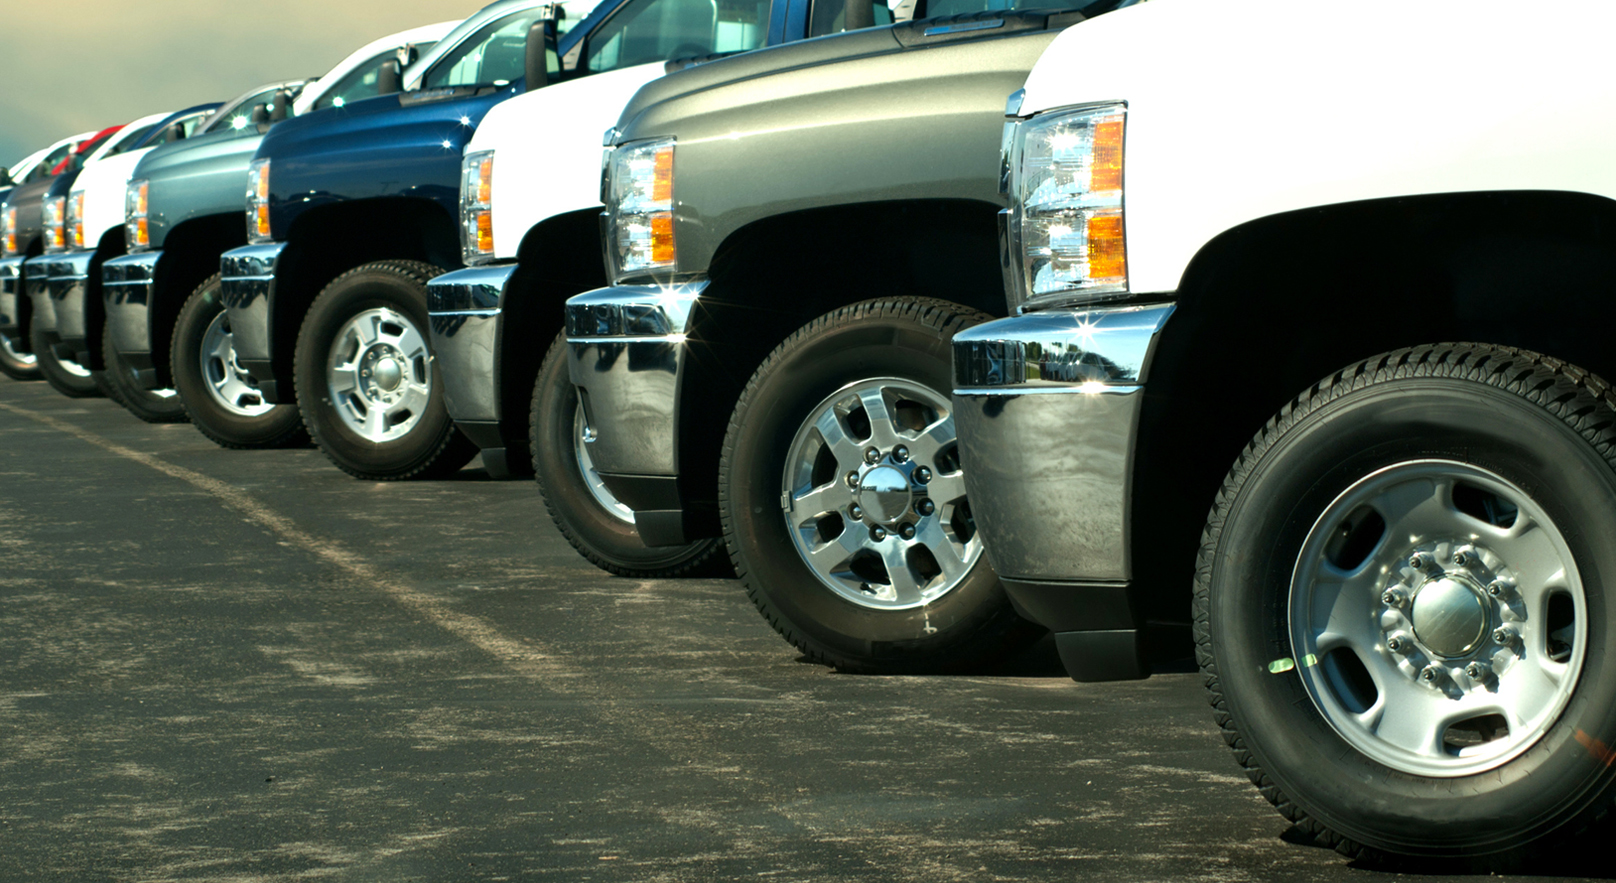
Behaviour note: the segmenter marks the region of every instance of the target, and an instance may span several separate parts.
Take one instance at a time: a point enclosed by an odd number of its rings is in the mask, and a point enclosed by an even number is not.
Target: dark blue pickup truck
[[[249,176],[247,219],[250,245],[227,253],[222,258],[223,296],[240,361],[270,402],[297,402],[311,434],[334,464],[359,478],[392,479],[443,474],[458,469],[478,450],[456,429],[443,404],[443,384],[429,347],[426,282],[463,265],[463,237],[477,234],[461,225],[462,149],[493,105],[528,90],[530,69],[561,97],[574,79],[648,63],[678,65],[686,60],[798,39],[811,34],[808,0],[771,0],[767,14],[733,22],[713,6],[681,0],[604,0],[560,38],[545,23],[555,8],[532,0],[500,0],[472,17],[405,72],[401,92],[281,123],[263,140]],[[601,273],[598,247],[577,253],[593,278]],[[652,43],[669,45],[653,59],[638,49]],[[707,11],[704,18],[689,14],[698,5]]]

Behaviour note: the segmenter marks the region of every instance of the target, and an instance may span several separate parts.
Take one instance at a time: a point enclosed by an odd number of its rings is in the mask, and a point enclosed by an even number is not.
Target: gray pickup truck
[[[951,404],[949,340],[956,331],[1006,312],[998,280],[996,214],[1005,206],[997,173],[1004,103],[1060,29],[1128,2],[1070,3],[1065,8],[985,9],[980,0],[917,3],[911,20],[719,60],[643,86],[608,135],[603,200],[608,286],[567,301],[565,375],[552,357],[535,390],[533,440],[536,470],[558,524],[586,554],[619,551],[625,519],[645,548],[684,547],[687,562],[717,554],[720,535],[749,594],[771,624],[809,657],[845,668],[884,671],[956,670],[990,663],[1024,647],[1042,631],[1017,615],[983,554],[961,475]]]

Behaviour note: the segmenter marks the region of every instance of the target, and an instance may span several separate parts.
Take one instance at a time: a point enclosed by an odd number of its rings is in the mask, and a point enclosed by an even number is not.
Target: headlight
[[[17,207],[7,207],[0,215],[0,255],[10,257],[18,252],[16,231],[17,217]]]
[[[460,207],[463,261],[469,266],[483,263],[493,257],[495,251],[492,221],[491,193],[494,151],[479,151],[464,156],[460,192]]]
[[[67,202],[66,218],[69,246],[77,251],[88,247],[85,242],[85,232],[84,211],[86,196],[85,190],[73,191]]]
[[[44,198],[42,208],[42,230],[45,253],[59,253],[66,249],[65,219],[66,196]]]
[[[1009,163],[1011,203],[1007,233],[1011,259],[1006,267],[1012,308],[1039,301],[1105,300],[1124,294],[1128,291],[1123,196],[1123,142],[1126,110],[1120,103],[1043,114],[1017,123]]]
[[[270,159],[261,159],[252,161],[249,167],[246,201],[246,214],[247,236],[250,243],[258,244],[272,241],[269,209],[270,187]]]
[[[607,187],[611,242],[608,247],[608,256],[615,261],[618,275],[651,269],[672,267],[677,263],[672,209],[673,203],[675,140],[669,138],[627,144],[617,148],[611,153]]]
[[[150,239],[148,225],[148,180],[134,180],[129,183],[126,193],[126,244],[131,253],[150,249]]]

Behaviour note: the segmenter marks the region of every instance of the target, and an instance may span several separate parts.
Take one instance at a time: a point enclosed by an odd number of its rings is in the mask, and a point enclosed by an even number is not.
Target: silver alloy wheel
[[[426,412],[431,392],[431,364],[426,339],[409,318],[390,308],[371,308],[358,313],[344,323],[333,340],[327,359],[327,381],[331,403],[349,429],[367,440],[380,443],[404,437]]]
[[[1527,750],[1553,725],[1575,689],[1586,649],[1586,602],[1579,571],[1561,532],[1524,490],[1491,471],[1455,461],[1419,460],[1383,468],[1356,482],[1327,507],[1305,539],[1293,574],[1288,606],[1295,665],[1316,707],[1335,730],[1359,752],[1402,773],[1453,778],[1492,770]]]
[[[37,356],[33,353],[27,353],[19,352],[11,336],[0,332],[0,354],[8,361],[20,369],[28,369],[37,367]]]
[[[875,378],[848,384],[815,406],[795,435],[786,460],[781,504],[795,547],[815,576],[840,596],[861,606],[883,610],[901,610],[924,606],[953,590],[968,576],[983,551],[971,517],[958,461],[956,429],[948,397],[911,380]]]
[[[239,363],[233,344],[233,336],[226,311],[221,310],[211,321],[203,335],[200,357],[204,382],[209,393],[216,403],[230,413],[247,417],[258,417],[272,410],[276,405],[265,401],[257,383]]]
[[[588,442],[593,440],[593,431],[588,427],[581,403],[575,410],[574,430],[575,448],[577,462],[590,494],[603,509],[614,518],[630,524],[634,523],[634,511],[621,502],[605,485],[588,452]]]
[[[76,360],[65,358],[58,358],[57,363],[66,373],[72,376],[80,378],[87,378],[91,377],[91,370],[80,364]]]

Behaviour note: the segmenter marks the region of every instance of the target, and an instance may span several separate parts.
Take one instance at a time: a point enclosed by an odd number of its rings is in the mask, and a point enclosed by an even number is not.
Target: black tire
[[[578,552],[601,569],[620,576],[643,578],[728,575],[728,565],[720,538],[704,538],[682,546],[648,547],[642,542],[631,519],[613,513],[587,482],[577,451],[578,394],[568,374],[564,334],[553,342],[539,371],[532,398],[530,417],[530,434],[535,477],[551,519]]]
[[[210,372],[235,371],[232,358],[229,365],[204,352],[204,345],[216,320],[221,323],[218,332],[227,333],[226,314],[221,298],[220,277],[216,274],[199,285],[182,307],[176,319],[170,353],[170,364],[176,392],[187,417],[202,434],[223,447],[238,449],[259,449],[291,446],[306,443],[307,439],[296,405],[283,404],[261,409],[262,399],[254,401],[251,395],[233,397],[234,409],[215,390],[209,380]],[[240,374],[246,383],[251,381],[247,375]]]
[[[103,327],[101,346],[105,369],[95,372],[103,378],[110,397],[143,421],[156,424],[184,422],[188,420],[184,404],[174,390],[146,390],[136,384],[133,369],[115,347],[110,329]]]
[[[1604,381],[1570,365],[1534,353],[1482,344],[1442,344],[1401,350],[1368,360],[1326,378],[1274,416],[1234,464],[1210,512],[1197,565],[1193,600],[1197,652],[1223,736],[1259,791],[1302,831],[1348,856],[1442,858],[1444,871],[1512,867],[1585,830],[1612,806],[1616,736],[1616,609],[1604,583],[1616,570],[1616,396]],[[1308,653],[1293,642],[1292,592],[1313,590],[1300,576],[1312,538],[1349,526],[1324,515],[1351,505],[1353,490],[1399,469],[1445,469],[1497,476],[1521,491],[1519,500],[1540,510],[1552,533],[1560,537],[1586,601],[1579,674],[1572,668],[1565,705],[1545,711],[1540,724],[1501,736],[1519,743],[1467,769],[1426,770],[1355,747],[1344,717],[1327,717],[1332,702],[1307,686],[1356,667],[1376,670],[1368,685],[1338,687],[1413,717],[1424,715],[1422,701],[1389,700],[1411,689],[1386,673],[1426,664],[1407,653],[1411,637],[1388,637],[1370,656],[1370,666]],[[1404,523],[1382,519],[1357,545],[1365,557],[1403,555],[1402,545],[1439,534],[1393,530]],[[1461,763],[1465,757],[1439,722],[1422,749],[1441,763]],[[1335,566],[1373,575],[1364,598],[1374,598],[1376,580],[1400,581],[1398,573],[1360,564],[1355,551]],[[1438,708],[1486,685],[1439,681],[1453,696],[1431,697]],[[1365,620],[1374,629],[1402,628],[1389,607]],[[1426,666],[1463,665],[1456,653],[1438,652]],[[1432,570],[1385,594],[1431,585]],[[1457,492],[1450,484],[1444,516],[1462,509]],[[1442,580],[1463,561],[1439,558]],[[1478,619],[1484,631],[1503,607]],[[1535,651],[1533,642],[1521,641],[1521,655]],[[1484,531],[1463,542],[1487,543]]]
[[[774,351],[751,378],[730,420],[720,463],[719,498],[724,531],[735,569],[757,607],[778,632],[810,658],[845,669],[874,672],[930,672],[972,670],[1009,658],[1038,638],[1043,630],[1017,615],[984,554],[959,555],[963,568],[957,581],[930,574],[927,584],[947,590],[917,606],[880,608],[853,600],[855,592],[872,591],[882,577],[895,593],[899,581],[885,563],[869,584],[834,589],[809,566],[782,511],[783,478],[801,428],[842,390],[887,377],[945,409],[951,387],[951,338],[957,332],[992,317],[939,299],[898,298],[855,304],[822,316],[794,333]],[[848,520],[842,514],[820,516],[833,528],[856,544],[875,534],[875,526]],[[938,453],[932,487],[958,486],[950,453]],[[824,481],[816,464],[811,483],[824,489],[843,480],[841,457],[833,457],[831,481]],[[958,505],[951,516],[937,508],[937,519],[960,518],[960,528],[975,530],[965,505]],[[884,550],[899,538],[888,536],[868,548]],[[878,553],[860,549],[848,561]],[[861,574],[853,563],[840,572]],[[921,456],[908,461],[918,472]],[[918,519],[913,526],[933,527]]]
[[[28,351],[20,336],[0,333],[0,372],[13,380],[30,381],[42,379],[42,374],[39,370],[36,357]]]
[[[356,477],[377,480],[442,477],[458,471],[478,453],[475,445],[456,428],[443,403],[443,385],[437,364],[428,350],[427,282],[444,271],[429,264],[412,261],[384,261],[364,265],[344,273],[328,284],[311,306],[299,331],[294,366],[298,405],[308,432],[335,466]],[[352,396],[344,403],[334,403],[326,365],[340,334],[349,321],[370,310],[387,310],[415,327],[400,326],[421,346],[407,368],[405,377],[428,378],[428,392],[417,410],[410,411],[405,430],[395,437],[375,442],[354,429],[344,415],[367,405],[362,397]]]
[[[56,390],[66,396],[73,398],[101,397],[105,393],[87,368],[76,363],[65,363],[57,357],[52,347],[54,334],[43,331],[37,322],[30,325],[30,343],[36,358],[38,366],[45,380]]]

